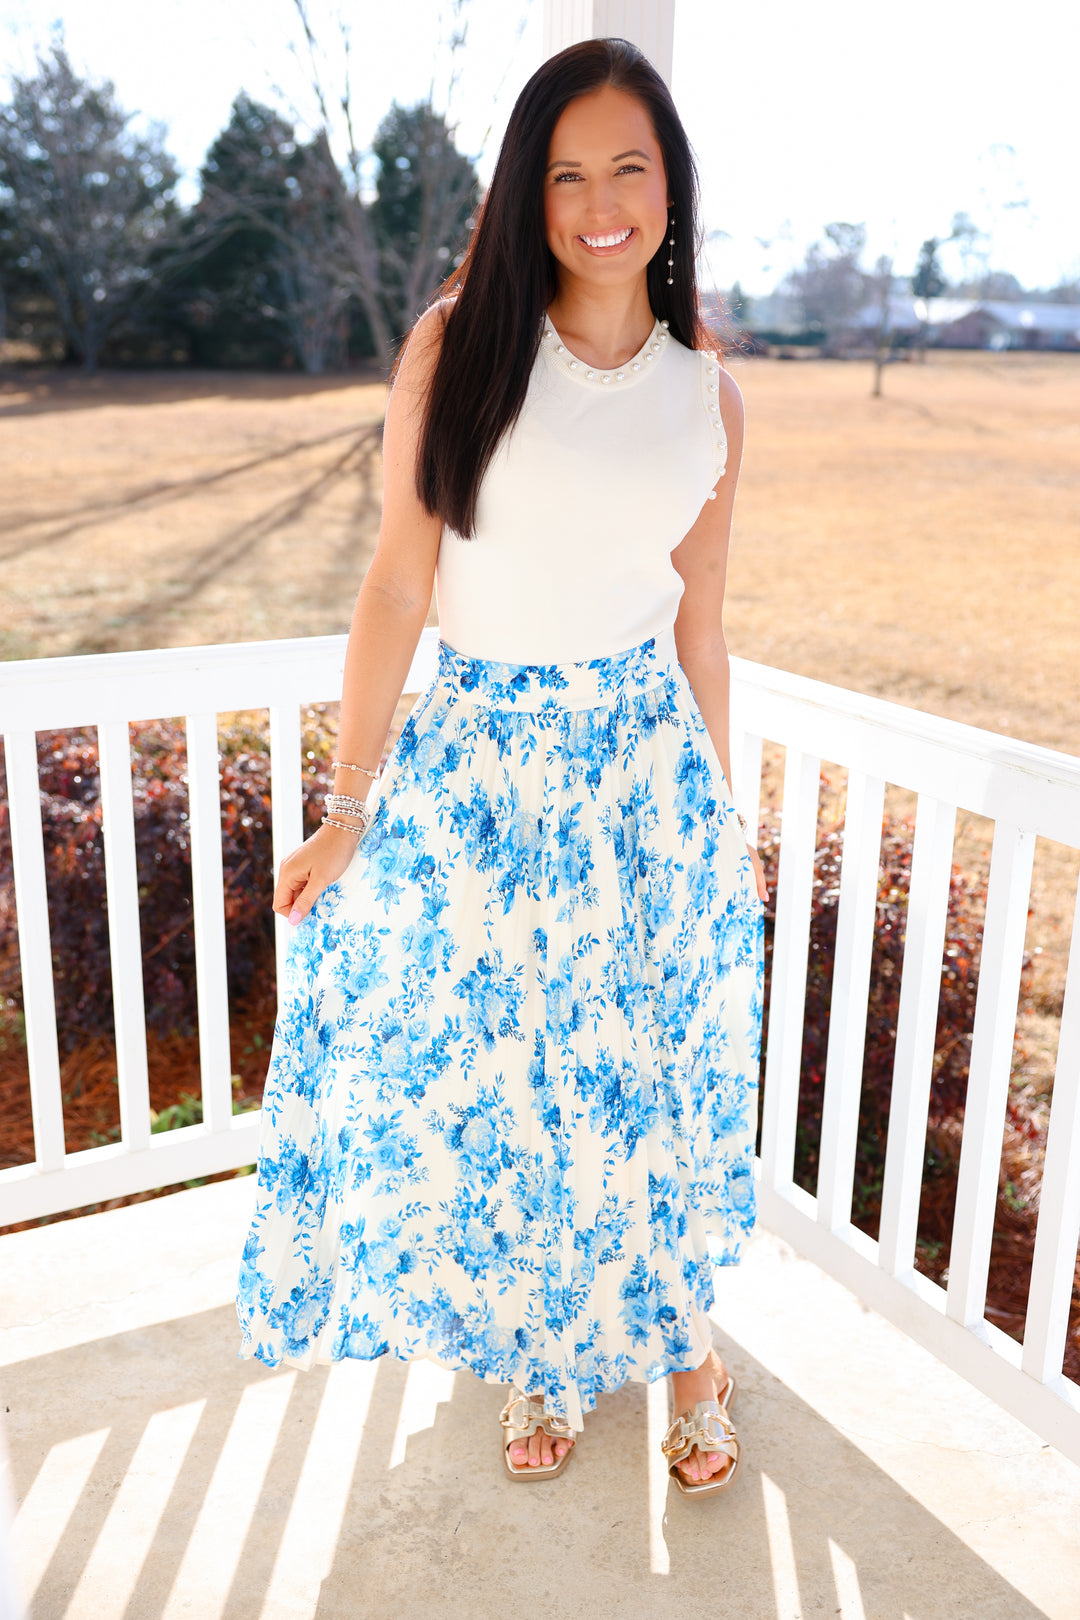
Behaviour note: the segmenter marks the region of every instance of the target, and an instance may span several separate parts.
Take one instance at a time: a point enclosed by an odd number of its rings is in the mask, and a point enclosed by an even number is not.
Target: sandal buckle
[[[573,1430],[566,1419],[548,1412],[542,1401],[517,1390],[506,1403],[500,1415],[500,1423],[505,1428],[532,1433],[537,1428],[543,1428],[550,1438],[573,1438]]]
[[[519,1392],[507,1401],[500,1415],[500,1423],[505,1428],[519,1430],[528,1430],[533,1419],[532,1410],[533,1403],[527,1395]]]

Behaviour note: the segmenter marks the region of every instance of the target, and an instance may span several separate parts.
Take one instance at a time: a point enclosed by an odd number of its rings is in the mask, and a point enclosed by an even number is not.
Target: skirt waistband
[[[440,639],[438,651],[439,682],[451,687],[460,698],[483,706],[529,712],[545,709],[575,709],[607,704],[621,695],[643,692],[664,684],[678,662],[673,628],[669,629],[620,654],[583,661],[541,664],[522,664],[469,657],[458,652]]]

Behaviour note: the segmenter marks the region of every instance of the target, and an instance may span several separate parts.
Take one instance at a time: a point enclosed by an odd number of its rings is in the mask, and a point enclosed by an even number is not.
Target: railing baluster
[[[1006,1104],[1011,1067],[1036,836],[1028,830],[999,821],[995,827],[988,887],[952,1239],[947,1306],[948,1315],[969,1328],[983,1321]]]
[[[868,995],[876,909],[885,782],[851,768],[848,775],[839,902],[831,997],[817,1193],[817,1219],[834,1232],[850,1224],[864,1053]]]
[[[892,1275],[909,1273],[913,1265],[922,1184],[929,1098],[932,1075],[949,899],[956,807],[924,794],[918,800],[912,857],[879,1234],[879,1264]]]
[[[25,1024],[36,1166],[47,1173],[61,1168],[66,1157],[42,826],[36,737],[33,732],[7,733],[4,741]]]
[[[745,817],[750,833],[750,840],[756,844],[760,812],[761,779],[763,744],[762,736],[733,729],[731,741],[734,781],[734,798],[737,810]]]
[[[138,1152],[149,1146],[150,1134],[148,1073],[129,726],[125,720],[113,720],[98,726],[103,838],[105,861],[119,1100],[123,1145],[128,1152]]]
[[[1039,1203],[1039,1214],[1030,1283],[1022,1363],[1025,1372],[1044,1383],[1061,1375],[1080,1232],[1080,896],[1078,892],[1074,915],[1071,950],[1063,1006],[1051,1109]]]
[[[274,705],[270,710],[272,842],[275,884],[280,864],[303,840],[301,729],[299,707]],[[278,915],[275,920],[276,969],[279,1004],[285,981],[285,961],[292,925]]]
[[[790,747],[786,754],[766,1063],[761,1152],[762,1174],[769,1186],[785,1187],[792,1179],[804,1017],[814,853],[816,841],[820,760]]]
[[[212,1132],[226,1129],[232,1117],[230,1036],[225,933],[220,781],[218,759],[217,716],[211,712],[186,718],[194,933],[203,1120]]]

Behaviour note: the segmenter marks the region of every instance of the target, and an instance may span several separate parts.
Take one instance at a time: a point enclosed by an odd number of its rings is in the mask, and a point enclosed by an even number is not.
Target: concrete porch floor
[[[759,1231],[741,1268],[721,1275],[716,1341],[741,1382],[736,1415],[747,1458],[731,1494],[694,1503],[670,1488],[656,1444],[665,1422],[664,1387],[628,1386],[601,1402],[564,1477],[521,1488],[504,1478],[497,1451],[500,1389],[426,1363],[346,1364],[302,1374],[237,1360],[232,1290],[254,1182],[245,1178],[0,1239],[0,1394],[16,1501],[15,1566],[38,1620],[361,1620],[372,1615],[458,1620],[541,1614],[562,1617],[738,1616],[742,1620],[1021,1620],[1080,1617],[1080,1471],[775,1237]]]

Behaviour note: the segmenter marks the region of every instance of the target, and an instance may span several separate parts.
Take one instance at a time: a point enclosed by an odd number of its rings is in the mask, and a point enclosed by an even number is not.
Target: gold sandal
[[[543,1400],[528,1396],[512,1384],[509,1397],[500,1415],[500,1423],[504,1431],[502,1455],[507,1472],[514,1479],[536,1479],[553,1477],[563,1470],[574,1448],[572,1444],[561,1457],[546,1465],[542,1463],[517,1468],[509,1459],[509,1446],[528,1439],[539,1429],[553,1439],[574,1440],[574,1431],[566,1421],[545,1411]]]
[[[729,1376],[722,1392],[718,1390],[718,1399],[698,1402],[691,1410],[674,1417],[660,1446],[669,1464],[669,1472],[684,1494],[693,1496],[723,1492],[734,1483],[741,1465],[741,1446],[728,1412],[737,1391],[734,1376]],[[688,1481],[678,1466],[697,1446],[702,1456],[711,1451],[725,1453],[731,1460],[731,1465],[722,1473],[701,1481]]]

